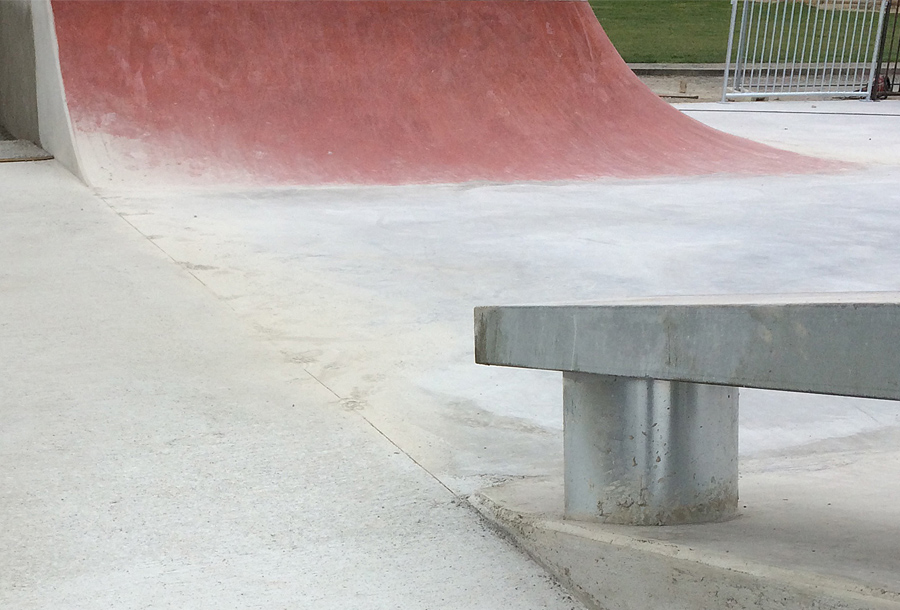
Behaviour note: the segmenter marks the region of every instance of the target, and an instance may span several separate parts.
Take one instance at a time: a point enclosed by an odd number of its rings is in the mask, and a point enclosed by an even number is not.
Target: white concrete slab
[[[685,114],[717,129],[784,149],[825,158],[846,160],[865,164],[900,165],[900,142],[896,136],[900,127],[900,100],[889,99],[876,102],[857,100],[774,102],[745,102],[682,104],[677,105]]]
[[[110,204],[247,319],[265,330],[288,360],[298,362],[411,450],[428,468],[443,477],[472,479],[458,487],[462,492],[499,477],[542,474],[558,469],[561,385],[558,374],[473,367],[471,307],[482,304],[559,302],[651,295],[897,290],[899,223],[889,193],[896,174],[885,168],[835,176],[666,180],[588,184],[288,190],[250,193],[107,195]],[[744,393],[742,450],[744,454],[900,424],[900,407],[895,403],[866,403],[867,416],[853,399],[819,399],[816,418],[807,418],[808,398],[748,391]]]
[[[196,280],[200,269],[174,264],[167,254],[53,163],[0,165],[0,391],[0,607],[13,609],[138,608],[572,608],[579,606],[532,562],[482,525],[474,512],[312,376],[274,350],[265,329],[238,318],[229,303]]]
[[[472,497],[473,503],[491,519],[514,534],[515,538],[549,569],[596,601],[598,606],[629,610],[652,608],[691,610],[699,608],[871,610],[895,610],[900,607],[896,545],[900,532],[895,518],[896,489],[884,494],[883,477],[897,478],[897,451],[871,451],[866,454],[846,454],[830,462],[817,455],[811,460],[791,460],[793,472],[745,475],[742,480],[742,515],[735,520],[714,524],[655,527],[622,526],[563,520],[561,479],[525,479],[486,489]],[[858,493],[841,493],[856,487]]]
[[[72,181],[32,163],[1,166],[0,293],[4,407],[17,424],[3,429],[4,522],[0,576],[0,605],[19,608],[173,606],[275,607],[314,593],[310,606],[557,607],[567,602],[530,565],[479,527],[446,490],[403,456],[403,452],[460,495],[494,482],[561,472],[561,385],[558,373],[480,368],[473,363],[471,314],[475,305],[663,295],[900,290],[900,251],[896,162],[826,176],[716,177],[579,184],[433,186],[212,192],[101,193],[108,210]],[[778,486],[746,474],[741,484],[774,509],[784,488],[806,489],[811,476],[851,511],[866,511],[872,498],[856,491],[867,482],[834,469],[845,455],[887,455],[900,420],[898,403],[754,391],[742,392],[741,451],[745,460],[765,460],[765,475],[779,477]],[[874,158],[855,137],[858,116],[835,115],[838,133],[802,114],[777,114],[798,119],[786,132],[810,134],[801,147],[854,160]],[[815,527],[788,518],[773,525],[771,539],[798,540]],[[847,537],[873,535],[867,518],[840,520]],[[805,490],[798,514],[820,500]],[[870,135],[894,118],[873,118]],[[362,426],[366,420],[393,442]],[[828,573],[814,561],[803,569]],[[758,124],[761,137],[778,130]],[[900,540],[885,529],[884,544]]]

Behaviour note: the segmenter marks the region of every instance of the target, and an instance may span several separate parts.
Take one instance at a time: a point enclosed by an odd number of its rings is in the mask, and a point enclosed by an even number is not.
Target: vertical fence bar
[[[790,39],[790,31],[786,26],[787,20],[787,6],[789,2],[793,4],[793,0],[783,0],[783,5],[781,23],[778,46],[777,61],[774,79],[778,90],[784,90],[784,81],[786,77],[786,58],[784,54],[785,30],[788,30],[788,46]],[[781,79],[779,80],[778,75],[779,65],[781,70]]]
[[[818,45],[814,62],[815,70],[815,75],[813,78],[813,87],[822,87],[819,83],[820,70],[822,55],[823,45],[825,45],[825,31],[828,18],[827,9],[819,8],[821,14],[822,12],[822,28],[818,35]],[[825,46],[826,51],[827,53],[827,46]]]
[[[842,47],[841,57],[839,63],[839,78],[845,89],[850,89],[852,84],[849,77],[849,71],[848,64],[849,56],[848,47],[852,53],[851,35],[856,33],[852,28],[852,21],[851,17],[856,13],[853,10],[853,4],[854,0],[851,0],[849,9],[846,15],[846,24],[844,32],[844,44]]]
[[[801,48],[800,71],[797,76],[797,87],[799,91],[804,74],[804,69],[805,71],[808,85],[808,66],[804,66],[804,61],[807,60],[807,53],[809,41],[809,33],[810,25],[813,19],[813,9],[811,1],[807,12],[807,17],[804,30],[803,39],[803,43]]]
[[[775,38],[777,33],[778,17],[778,11],[777,6],[774,12],[774,21],[772,18],[772,5],[775,0],[769,0],[767,12],[767,27],[765,39],[769,47],[768,58],[766,64],[766,82],[764,91],[768,92],[770,80],[773,68],[773,56],[775,45]],[[771,26],[771,40],[768,39],[769,26]]]
[[[882,43],[880,60],[884,62],[884,49],[887,49],[888,55],[888,59],[884,70],[879,69],[879,73],[885,76],[886,95],[894,94],[893,90],[897,83],[897,77],[898,59],[900,59],[900,40],[898,40],[897,33],[898,20],[900,20],[900,3],[889,0],[886,12],[886,19],[891,19],[891,29],[890,42],[887,44]],[[890,78],[890,86],[886,83]],[[887,75],[890,71],[890,77]]]
[[[843,48],[846,44],[846,30],[843,26],[845,10],[836,11],[838,15],[837,34],[831,61],[831,67],[829,79],[829,87],[839,87],[840,83],[840,63],[838,60],[838,47],[841,46],[841,40],[843,37],[843,46],[841,50],[842,57],[843,55]],[[834,85],[834,78],[836,67],[838,70],[838,83]]]
[[[743,66],[741,73],[742,80],[740,86],[741,91],[750,86],[750,80],[753,68],[751,60],[753,37],[754,30],[753,27],[755,3],[751,0],[745,0],[747,5],[747,25],[741,27],[745,32],[745,36],[743,45],[744,51],[742,61]]]
[[[892,74],[894,78],[891,82],[892,83],[891,92],[893,92],[894,88],[897,84],[897,67],[898,59],[900,59],[900,34],[895,38],[890,39],[894,44],[891,45],[892,52],[894,57],[894,66]],[[897,32],[897,22],[900,21],[900,4],[895,0],[893,2],[889,2],[888,5],[893,4],[893,28],[895,35]]]
[[[873,46],[873,37],[876,20],[878,5],[874,0],[867,0],[866,13],[867,24],[866,27],[866,43],[865,56],[862,60],[867,65],[861,69],[860,80],[866,78],[866,73],[867,67],[872,57],[877,56],[878,50]],[[869,11],[868,1],[873,2],[873,6]],[[863,83],[862,87],[865,92],[867,85]]]
[[[732,87],[734,91],[740,91],[743,87],[743,75],[746,63],[746,55],[748,47],[748,18],[752,20],[752,14],[750,11],[751,0],[743,0],[743,5],[740,35],[738,41],[738,49],[736,53],[736,59],[735,74]],[[738,74],[740,74],[740,81],[738,81]]]
[[[865,45],[864,54],[860,59],[860,72],[858,77],[862,90],[866,89],[868,62],[873,55],[877,55],[878,50],[873,48],[875,35],[874,34],[875,21],[877,17],[878,3],[874,0],[866,0],[865,17],[865,22],[861,31],[861,35],[865,40]]]
[[[821,34],[819,31],[819,22],[822,11],[817,1],[812,30],[812,36],[810,40],[808,63],[806,77],[806,89],[810,90],[810,79],[812,76],[814,88],[815,84],[815,77],[812,73],[817,60],[818,54],[814,57],[814,49],[816,49],[816,40],[818,39],[820,49],[821,45]]]
[[[841,24],[843,19],[844,11],[836,9],[836,4],[833,7],[832,21],[835,22],[835,14],[837,17],[836,22],[837,20],[836,34],[834,38],[834,45],[831,51],[831,57],[826,59],[829,65],[828,88],[833,88],[834,84],[834,76],[837,62],[838,52],[840,45],[842,30]]]
[[[824,53],[820,59],[819,64],[821,67],[821,85],[823,89],[831,85],[826,85],[829,68],[833,64],[827,60],[832,50],[835,19],[837,12],[833,3],[829,8],[828,31]]]
[[[732,55],[736,21],[738,0],[731,0],[732,7],[732,11],[730,23],[729,36],[727,45],[722,94],[721,102],[727,102],[727,92]],[[735,75],[736,73],[737,67],[735,67]]]
[[[834,25],[835,9],[834,11],[833,5],[828,9],[828,18],[826,19],[828,26],[827,36],[825,36],[825,44],[823,53],[821,53],[817,63],[818,66],[821,72],[820,86],[823,90],[826,86],[826,80],[828,69],[828,65],[827,58],[831,49],[832,37]],[[823,35],[825,33],[823,27]]]
[[[757,83],[758,83],[761,67],[759,63],[759,56],[757,52],[760,34],[763,8],[763,2],[761,1],[757,3],[759,8],[757,12],[756,27],[754,35],[754,41],[753,50],[751,55],[752,67],[748,84],[750,88],[758,88]],[[756,77],[756,81],[754,81],[754,73]]]
[[[803,8],[802,0],[794,0],[792,4],[791,12],[790,29],[791,33],[794,37],[794,43],[793,50],[791,54],[790,69],[790,76],[787,88],[790,91],[794,91],[794,79],[797,68],[797,52],[800,35],[800,24],[802,20]],[[796,35],[794,35],[794,25],[795,11],[798,7],[799,3],[799,14],[797,22],[798,26]]]
[[[865,53],[860,59],[858,63],[861,64],[868,61],[871,53],[871,45],[873,44],[872,31],[875,12],[875,6],[870,11],[869,2],[871,0],[867,0],[863,27],[861,31],[861,38],[865,37]],[[861,66],[861,72],[856,78],[861,82],[865,79],[865,68]],[[864,83],[861,88],[865,89]]]
[[[847,59],[848,65],[846,78],[850,86],[854,88],[858,86],[858,73],[859,57],[862,44],[862,37],[860,36],[859,44],[857,44],[857,36],[859,28],[859,14],[866,8],[863,4],[866,0],[857,0],[856,9],[854,12],[854,18],[852,28],[852,37],[850,43],[850,53]],[[851,75],[851,68],[852,70],[852,78]]]
[[[887,14],[890,7],[890,0],[882,0],[879,21],[870,72],[868,84],[869,99],[875,100],[876,92],[874,88],[874,84],[876,73],[877,65],[881,60],[881,45],[887,24],[886,19]]]
[[[779,19],[779,6],[776,2],[775,11],[775,24],[773,32],[773,48],[775,48],[775,29],[778,33],[778,45],[775,54],[774,70],[772,78],[773,84],[772,91],[781,90],[778,78],[779,70],[782,65],[783,39],[785,27],[785,22],[787,3],[790,0],[780,0],[782,11]]]

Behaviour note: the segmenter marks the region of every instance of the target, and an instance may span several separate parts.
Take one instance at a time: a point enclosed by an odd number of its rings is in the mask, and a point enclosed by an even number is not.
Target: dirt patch
[[[723,75],[714,76],[706,75],[675,75],[671,76],[639,75],[640,80],[662,98],[674,103],[707,102],[720,101],[722,96]]]

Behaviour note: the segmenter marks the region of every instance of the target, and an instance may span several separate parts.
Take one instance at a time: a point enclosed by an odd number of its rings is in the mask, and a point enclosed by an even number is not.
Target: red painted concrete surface
[[[130,172],[139,179],[274,184],[370,184],[581,179],[719,173],[771,173],[819,171],[830,165],[716,132],[677,112],[649,91],[622,62],[586,2],[533,0],[343,0],[247,1],[195,0],[52,0],[63,80],[81,154],[93,157],[94,179]]]

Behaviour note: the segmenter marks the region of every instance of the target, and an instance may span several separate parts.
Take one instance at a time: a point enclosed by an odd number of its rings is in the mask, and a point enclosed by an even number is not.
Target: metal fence
[[[898,82],[898,63],[900,63],[900,18],[900,0],[895,0],[887,11],[883,26],[880,50],[878,56],[878,63],[875,80],[873,84],[872,98],[885,98],[891,96],[900,96],[900,82]]]
[[[730,99],[777,97],[848,97],[867,98],[874,91],[879,55],[890,0],[732,0],[732,19],[726,62],[723,101]]]

